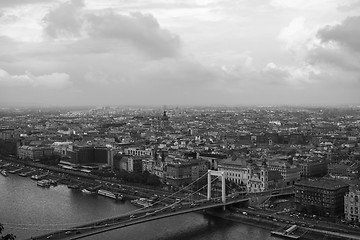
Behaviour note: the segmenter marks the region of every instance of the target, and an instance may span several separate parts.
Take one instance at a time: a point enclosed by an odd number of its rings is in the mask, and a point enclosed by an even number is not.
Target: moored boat
[[[8,175],[6,171],[7,170],[1,170],[1,172],[0,172],[3,176],[7,177]]]
[[[140,207],[146,208],[148,207],[152,207],[153,205],[151,200],[146,198],[138,198],[140,199],[131,200],[130,202],[134,205]]]
[[[85,188],[81,190],[83,193],[88,194],[93,194],[94,192],[88,190],[88,189]]]
[[[23,172],[18,174],[18,175],[23,177],[27,177],[34,173],[36,171],[32,170],[31,171]]]
[[[98,191],[98,195],[100,195],[104,196],[117,200],[121,200],[123,199],[123,195],[119,193],[113,193],[113,192],[101,189],[99,190]]]
[[[20,169],[15,169],[7,171],[10,172],[8,173],[14,174],[19,172],[22,171],[22,168],[18,168]]]
[[[40,175],[36,174],[37,175],[33,175],[32,174],[31,179],[36,180],[40,180],[47,176],[49,174],[44,174]]]
[[[32,174],[31,179],[36,180],[40,180],[39,175],[33,175]]]
[[[43,187],[50,187],[50,181],[48,180],[39,180],[38,182],[37,180],[37,185]]]

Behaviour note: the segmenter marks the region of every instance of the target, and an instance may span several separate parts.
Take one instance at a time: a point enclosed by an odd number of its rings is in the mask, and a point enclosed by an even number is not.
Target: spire
[[[262,165],[260,165],[264,168],[267,168],[267,163],[265,159],[262,161]]]

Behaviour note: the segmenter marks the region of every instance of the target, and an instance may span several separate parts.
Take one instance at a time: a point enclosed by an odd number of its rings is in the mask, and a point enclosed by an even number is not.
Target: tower
[[[162,116],[160,120],[161,128],[163,130],[169,129],[170,125],[169,118],[169,116],[168,116],[166,111],[164,111]]]
[[[261,182],[262,191],[266,191],[264,190],[268,189],[268,167],[266,161],[267,160],[263,160],[262,164],[260,168],[260,177],[262,184]]]

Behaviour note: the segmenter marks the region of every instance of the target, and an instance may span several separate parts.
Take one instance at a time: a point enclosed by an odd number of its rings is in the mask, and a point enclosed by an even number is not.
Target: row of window
[[[358,203],[359,202],[359,198],[356,194],[355,196],[351,195],[349,196],[345,196],[349,199],[347,200],[351,200],[349,201],[352,202]]]
[[[350,210],[349,213],[352,214],[358,214],[359,212],[359,208],[357,207],[352,208],[354,207],[347,208],[349,207],[347,206],[345,206],[345,212],[348,212],[348,208]]]

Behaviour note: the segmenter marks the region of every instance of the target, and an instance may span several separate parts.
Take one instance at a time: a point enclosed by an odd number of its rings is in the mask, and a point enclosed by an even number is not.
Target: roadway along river
[[[118,202],[101,196],[85,194],[78,190],[71,190],[63,185],[47,188],[42,188],[36,185],[36,181],[16,175],[9,174],[8,177],[0,176],[0,223],[4,223],[5,233],[12,232],[18,237],[15,239],[24,239],[61,229],[99,220],[103,218],[112,217],[135,210],[136,208],[128,202]],[[191,213],[128,227],[93,236],[85,239],[140,239],[144,240],[157,239],[162,239],[213,240],[221,239],[224,240],[255,239],[277,239],[270,236],[270,231],[252,226],[245,225],[195,213]]]

